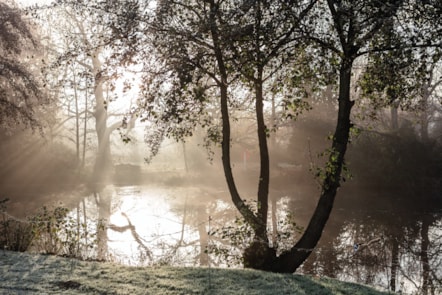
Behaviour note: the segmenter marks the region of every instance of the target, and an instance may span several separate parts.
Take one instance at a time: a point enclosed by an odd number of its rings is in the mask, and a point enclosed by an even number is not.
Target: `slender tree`
[[[53,41],[53,53],[54,59],[48,68],[53,71],[57,69],[68,72],[61,82],[67,91],[67,100],[71,95],[74,99],[73,116],[69,115],[74,121],[78,157],[80,157],[80,115],[84,115],[83,146],[85,145],[87,119],[91,117],[95,120],[94,129],[96,136],[97,147],[95,161],[92,170],[92,176],[88,184],[97,204],[100,219],[106,225],[111,213],[111,201],[112,193],[105,187],[112,182],[113,170],[111,147],[111,135],[120,129],[128,127],[129,122],[122,120],[126,110],[114,110],[112,102],[119,97],[112,96],[116,87],[114,82],[121,77],[120,71],[130,62],[130,57],[118,52],[117,48],[123,51],[124,47],[118,47],[120,40],[128,37],[129,23],[124,27],[126,35],[121,37],[120,32],[126,18],[130,21],[128,14],[131,10],[137,11],[137,6],[129,5],[130,1],[116,3],[107,1],[95,1],[88,3],[66,0],[35,9],[36,13],[42,13],[47,12],[53,15],[57,15],[61,26],[48,28],[53,31],[51,35],[58,39]],[[99,229],[98,236],[100,242],[98,254],[99,259],[105,259],[107,254],[107,229],[105,225]],[[80,92],[84,95],[83,114],[79,110],[79,104]],[[83,147],[83,162],[85,156]],[[127,47],[130,42],[126,40]]]
[[[272,87],[278,80],[287,81],[291,78],[292,71],[285,66],[288,61],[292,67],[301,67],[300,58],[296,59],[300,54],[304,44],[299,41],[298,28],[315,5],[317,1],[310,1],[294,3],[267,1],[256,1],[242,4],[240,9],[236,9],[230,12],[239,29],[231,29],[227,34],[227,39],[233,41],[226,44],[232,52],[232,62],[234,67],[239,73],[241,80],[254,95],[254,107],[259,150],[260,166],[260,172],[258,181],[256,220],[247,219],[255,232],[255,240],[244,253],[244,263],[246,267],[261,268],[267,268],[267,261],[262,259],[268,255],[273,256],[277,245],[270,246],[268,238],[268,228],[269,201],[268,196],[269,192],[270,172],[268,143],[267,141],[270,134],[270,129],[267,125],[264,114],[264,104],[267,92],[275,96],[283,87]],[[231,197],[235,205],[239,210],[244,205],[242,200]],[[226,176],[232,173],[225,169],[231,167],[223,157]],[[235,191],[229,183],[231,195],[235,196]],[[298,65],[292,64],[295,59],[299,61]],[[286,99],[286,105],[293,103]],[[227,113],[222,119],[228,119]],[[222,21],[219,20],[223,31]],[[242,216],[247,217],[251,213]]]

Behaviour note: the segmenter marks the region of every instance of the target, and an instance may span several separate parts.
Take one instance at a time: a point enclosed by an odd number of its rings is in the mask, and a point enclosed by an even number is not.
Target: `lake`
[[[338,197],[335,207],[318,246],[298,272],[321,276],[326,276],[375,286],[381,289],[392,289],[409,294],[424,294],[422,290],[427,290],[427,294],[440,291],[442,274],[442,211],[429,204],[414,206],[412,202],[404,197],[399,198],[372,193],[367,193],[354,198],[351,191],[343,191]],[[110,186],[106,189],[111,196],[109,224],[107,231],[108,241],[108,260],[130,265],[157,265],[231,267],[241,267],[238,259],[247,239],[236,240],[237,247],[230,247],[231,240],[218,234],[235,223],[235,218],[240,216],[230,203],[228,191],[217,186],[198,187],[188,186],[137,185],[133,186]],[[303,228],[306,224],[315,204],[315,198],[307,200],[302,196],[308,192],[301,190],[280,190],[269,193],[277,210],[268,218],[282,222],[290,211],[298,227]],[[98,216],[96,205],[92,196],[88,196],[85,203],[88,217]],[[299,233],[287,239],[289,245],[280,244],[287,247],[299,237]]]

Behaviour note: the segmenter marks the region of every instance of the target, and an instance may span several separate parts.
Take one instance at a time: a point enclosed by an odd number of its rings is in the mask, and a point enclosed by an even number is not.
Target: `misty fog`
[[[428,242],[436,263],[440,246],[441,207],[436,178],[440,170],[434,169],[436,155],[428,154],[432,148],[419,142],[416,131],[407,126],[396,134],[381,135],[374,132],[383,128],[383,122],[370,123],[372,130],[357,135],[352,141],[348,156],[349,175],[342,187],[329,223],[326,227],[317,250],[303,266],[303,271],[383,286],[387,286],[386,277],[392,270],[385,267],[394,259],[390,251],[394,245],[402,245],[398,253],[407,259],[422,260],[417,253],[406,251],[412,248],[420,249],[422,226],[428,224],[432,237]],[[134,134],[131,143],[123,143],[117,135],[112,140],[112,179],[107,187],[112,197],[109,232],[109,260],[135,265],[144,264],[169,263],[180,265],[208,264],[209,259],[204,252],[212,237],[208,235],[210,219],[212,231],[233,223],[237,214],[231,204],[217,147],[204,148],[202,137],[194,136],[182,142],[167,140],[162,143],[159,153],[148,164],[144,159],[147,152],[141,134]],[[4,135],[2,146],[4,163],[2,167],[2,192],[10,199],[7,205],[7,213],[22,220],[43,206],[61,202],[75,212],[86,209],[89,217],[98,216],[88,169],[78,167],[73,150],[61,142],[51,142],[35,134]],[[281,222],[289,211],[300,232],[306,226],[316,204],[319,187],[315,174],[315,167],[322,165],[325,158],[320,154],[327,148],[334,118],[328,115],[330,106],[319,106],[270,134],[271,175],[270,192],[271,207],[276,206],[269,222]],[[256,149],[256,136],[248,130],[253,130],[253,122],[245,120],[233,128],[235,135],[232,145],[232,165],[235,177],[242,195],[253,200],[259,175],[259,156]],[[369,252],[353,258],[353,244],[369,242],[376,239]],[[217,258],[210,260],[213,265],[236,266],[240,261]],[[358,277],[354,276],[354,265],[346,265],[357,259]],[[415,272],[410,265],[401,265],[405,272]],[[419,275],[401,281],[419,281]],[[86,201],[87,207],[79,205]]]
[[[281,15],[285,22],[292,22],[291,14],[277,5],[269,5],[265,20],[272,29],[254,28],[233,22],[220,30],[222,43],[211,27],[185,18],[193,13],[174,14],[168,2],[116,1],[115,8],[104,1],[93,7],[67,1],[40,7],[28,7],[28,14],[18,8],[29,4],[22,0],[19,5],[0,2],[13,30],[0,24],[0,56],[0,96],[0,246],[6,250],[25,251],[142,266],[164,265],[214,267],[247,267],[247,257],[258,257],[252,268],[284,272],[285,263],[277,260],[287,254],[309,253],[298,270],[304,274],[333,277],[395,291],[434,293],[441,289],[442,225],[442,126],[441,113],[442,81],[440,52],[422,46],[422,52],[393,50],[386,57],[377,47],[368,55],[365,50],[377,42],[406,42],[390,32],[380,32],[375,40],[362,29],[354,34],[363,36],[351,50],[345,50],[341,36],[333,38],[323,31],[330,20],[319,17],[326,5],[320,2],[305,13],[313,37],[297,43],[305,34],[293,29],[286,45],[262,44],[273,29],[290,25],[270,22],[274,15]],[[308,248],[294,248],[320,210],[325,228],[317,221],[316,238]],[[245,23],[256,21],[242,10],[256,8],[245,6],[230,13],[239,13]],[[235,20],[227,13],[220,23]],[[377,18],[367,10],[367,22]],[[175,17],[185,19],[175,28]],[[362,51],[345,56],[355,48]],[[335,200],[321,207],[325,200]],[[342,18],[354,21],[344,13]]]

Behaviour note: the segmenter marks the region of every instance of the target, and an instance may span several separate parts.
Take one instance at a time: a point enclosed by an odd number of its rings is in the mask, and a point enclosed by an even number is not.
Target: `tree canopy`
[[[247,1],[233,2],[163,1],[158,4],[151,32],[155,35],[153,44],[164,75],[155,90],[156,94],[150,92],[142,107],[148,114],[181,128],[201,123],[202,114],[206,114],[208,98],[218,97],[218,102],[211,102],[213,107],[217,105],[220,111],[220,135],[215,137],[221,141],[224,171],[233,202],[254,231],[256,239],[244,253],[245,265],[250,267],[283,272],[292,272],[301,265],[315,246],[328,219],[340,184],[342,171],[346,169],[344,160],[353,125],[352,110],[356,98],[351,93],[355,61],[368,55],[370,59],[392,60],[391,54],[399,55],[404,68],[410,69],[414,64],[404,58],[408,55],[414,56],[416,48],[425,48],[434,43],[429,40],[428,29],[435,29],[436,21],[421,7],[427,5],[405,1],[330,1]],[[262,87],[271,77],[286,87],[291,86],[292,91],[304,87],[294,82],[309,83],[318,89],[326,83],[334,85],[338,90],[337,105],[337,121],[325,167],[320,171],[321,191],[317,207],[308,226],[300,240],[289,250],[278,256],[267,238],[268,191],[269,175],[267,141],[268,131],[263,114],[263,105],[266,88]],[[254,93],[255,108],[260,151],[260,174],[258,182],[257,213],[248,207],[238,192],[231,169],[230,152],[230,115],[241,95],[237,88]],[[399,73],[392,73],[391,83],[400,84]],[[383,62],[369,64],[382,73]],[[152,103],[162,95],[162,103]],[[439,6],[433,2],[430,6],[437,10]],[[159,105],[165,106],[162,110],[154,109]],[[422,13],[412,13],[416,9]],[[306,76],[313,78],[307,82]],[[376,81],[383,79],[377,76]]]
[[[84,84],[71,80],[74,92],[85,86],[85,100],[92,94],[94,111],[87,111],[95,120],[95,128],[98,145],[95,164],[96,184],[94,191],[96,197],[102,183],[108,180],[111,171],[110,134],[117,128],[123,129],[131,126],[129,120],[136,118],[149,122],[146,131],[146,139],[153,155],[157,153],[164,136],[182,140],[202,128],[207,139],[221,148],[222,167],[232,203],[254,233],[251,242],[243,251],[243,260],[246,267],[278,272],[295,272],[316,247],[332,211],[337,194],[347,170],[346,153],[359,122],[353,111],[356,102],[365,103],[368,98],[372,108],[413,106],[429,102],[428,94],[439,82],[432,82],[435,65],[440,61],[441,31],[441,1],[375,0],[276,0],[229,0],[91,1],[61,0],[46,8],[57,10],[69,20],[69,31],[63,38],[65,48],[55,61],[54,67],[62,65],[77,77],[86,76]],[[328,109],[335,121],[328,148],[325,152],[324,166],[314,171],[320,186],[317,205],[303,234],[294,244],[281,250],[271,237],[273,233],[268,221],[271,174],[268,141],[275,126],[275,101],[279,102],[281,120],[295,119],[315,101],[333,99],[333,107]],[[41,98],[41,92],[30,71],[24,68],[17,58],[24,44],[34,48],[38,45],[17,10],[4,5],[5,28],[0,35],[4,57],[0,58],[2,84],[0,99],[3,107],[0,111],[17,121],[34,124],[32,113],[34,102]],[[254,207],[241,192],[232,169],[233,127],[237,117],[245,109],[253,114],[259,169]],[[116,86],[112,83],[133,64],[142,76],[137,105],[123,121],[108,125],[108,106],[113,99],[106,95]],[[99,200],[102,211],[110,212],[110,197]],[[78,129],[79,114],[77,105],[76,119]]]
[[[35,127],[39,125],[35,113],[36,107],[44,102],[44,95],[41,89],[41,85],[38,81],[38,77],[39,71],[31,67],[31,61],[34,62],[38,53],[38,42],[34,35],[27,20],[24,19],[23,13],[17,8],[0,1],[0,114],[1,112],[0,126],[8,128],[14,128],[17,124],[22,124],[29,127]]]

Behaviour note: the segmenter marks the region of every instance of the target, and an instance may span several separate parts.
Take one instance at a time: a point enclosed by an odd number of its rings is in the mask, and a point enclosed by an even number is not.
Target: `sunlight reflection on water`
[[[188,222],[182,219],[186,211],[186,199],[189,192],[176,192],[168,188],[159,188],[130,186],[128,187],[116,187],[112,203],[112,213],[110,219],[111,227],[108,231],[109,241],[108,245],[111,259],[121,263],[132,265],[139,265],[157,263],[166,263],[172,254],[178,255],[181,253],[171,253],[186,250],[184,246],[191,239],[197,239],[196,229],[182,223]],[[113,227],[125,231],[112,230]],[[177,195],[181,195],[180,199]]]

